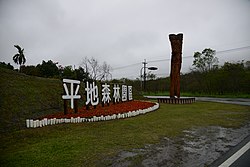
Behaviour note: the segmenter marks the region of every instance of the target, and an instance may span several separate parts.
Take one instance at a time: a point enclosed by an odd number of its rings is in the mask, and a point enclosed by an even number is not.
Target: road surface
[[[250,167],[250,133],[249,136],[242,141],[241,143],[234,147],[221,157],[212,164],[211,167],[236,167]],[[235,104],[239,105],[250,106],[250,99],[242,98],[222,98],[202,97],[196,97],[194,98],[198,101],[200,101],[217,102],[231,104]],[[153,99],[162,98],[170,98],[167,96],[145,96],[145,97]]]

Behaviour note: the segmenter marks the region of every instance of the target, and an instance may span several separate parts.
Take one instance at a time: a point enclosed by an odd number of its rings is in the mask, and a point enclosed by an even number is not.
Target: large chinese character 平
[[[109,90],[110,85],[106,85],[108,84],[106,82],[103,86],[102,84],[103,89],[102,90],[102,101],[105,105],[105,103],[109,103],[111,101],[110,94],[110,88]]]
[[[113,94],[113,98],[114,102],[115,103],[120,101],[120,89],[119,85],[114,85],[113,90],[114,90]]]
[[[98,93],[98,89],[97,84],[96,86],[94,81],[92,84],[88,82],[86,82],[86,86],[85,90],[87,93],[86,101],[86,105],[89,105],[87,104],[92,103],[90,104],[94,106],[98,105],[99,101]]]
[[[82,97],[79,95],[77,95],[79,88],[80,81],[77,80],[63,79],[63,83],[64,81],[63,85],[66,95],[63,95],[62,98],[66,100],[69,99],[71,100],[71,107],[73,110],[74,106],[74,99],[79,99]],[[70,93],[69,95],[69,91],[66,83],[69,83],[70,85]],[[77,84],[76,90],[74,92],[74,85],[72,84]]]

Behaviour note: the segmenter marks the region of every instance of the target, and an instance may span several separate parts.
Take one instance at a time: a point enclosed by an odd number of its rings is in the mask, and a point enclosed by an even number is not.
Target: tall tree
[[[80,69],[75,69],[76,77],[76,79],[81,81],[85,80],[89,80],[89,78],[87,77],[89,77],[85,70],[81,67],[78,68]]]
[[[82,61],[81,65],[83,70],[85,71],[85,75],[89,76],[85,78],[87,78],[93,80],[108,80],[109,77],[112,78],[111,71],[112,67],[105,62],[104,61],[103,65],[100,65],[98,60],[92,57],[90,60],[88,57],[85,57]]]
[[[41,77],[58,77],[59,75],[59,70],[56,64],[58,63],[55,63],[51,60],[50,60],[46,62],[43,59],[42,64],[38,64],[36,67],[39,71],[41,75]]]
[[[100,72],[101,68],[100,70],[100,66],[98,60],[92,57],[92,58],[88,60],[89,66],[90,64],[91,71],[90,75],[91,75],[93,80],[97,80],[99,76],[98,76]]]
[[[100,80],[102,80],[107,81],[109,77],[112,81],[111,69],[112,70],[111,66],[109,65],[104,61],[102,66],[99,68],[101,68],[100,73]]]
[[[75,70],[73,70],[72,66],[66,66],[65,68],[64,66],[62,77],[65,78],[72,79],[76,79],[76,74]]]
[[[24,55],[24,49],[23,49],[18,45],[14,45],[14,47],[16,47],[18,51],[18,53],[13,56],[13,60],[16,64],[20,65],[20,71],[21,69],[21,65],[24,64],[25,64],[26,60],[25,56]]]
[[[211,70],[215,68],[215,66],[216,68],[218,63],[218,59],[219,58],[215,57],[216,51],[211,49],[212,48],[208,48],[204,49],[200,54],[200,52],[196,52],[194,53],[194,57],[193,66],[195,66],[195,69],[201,72],[206,72]]]

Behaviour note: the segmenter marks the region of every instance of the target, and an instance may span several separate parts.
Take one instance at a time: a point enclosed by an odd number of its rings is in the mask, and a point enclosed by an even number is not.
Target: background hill
[[[43,115],[47,113],[51,113],[59,111],[62,111],[62,105],[61,94],[63,93],[62,82],[57,79],[52,79],[30,76],[10,70],[6,69],[0,68],[0,123],[0,131],[1,133],[23,128],[25,125],[25,120],[29,118],[36,118]]]

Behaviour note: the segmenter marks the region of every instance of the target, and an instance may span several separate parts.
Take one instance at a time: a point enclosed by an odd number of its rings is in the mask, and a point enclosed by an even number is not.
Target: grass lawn
[[[23,126],[23,121],[28,118],[36,118],[43,115],[48,114],[54,113],[58,111],[62,111],[61,109],[63,105],[61,98],[61,94],[63,93],[62,82],[57,79],[51,79],[29,76],[13,71],[5,69],[0,68],[0,116],[0,134],[4,132],[8,132],[19,129]]]
[[[140,148],[147,144],[159,142],[165,136],[172,138],[182,135],[182,131],[196,126],[203,126],[216,125],[226,127],[239,127],[250,121],[250,107],[226,104],[205,102],[197,102],[192,104],[178,105],[164,104],[160,104],[160,108],[157,111],[131,118],[103,122],[99,122],[72,124],[63,124],[33,129],[25,129],[3,134],[0,139],[1,143],[0,150],[1,154],[0,161],[1,166],[96,166],[98,162],[108,157],[113,156],[122,150],[129,150],[135,148]]]

